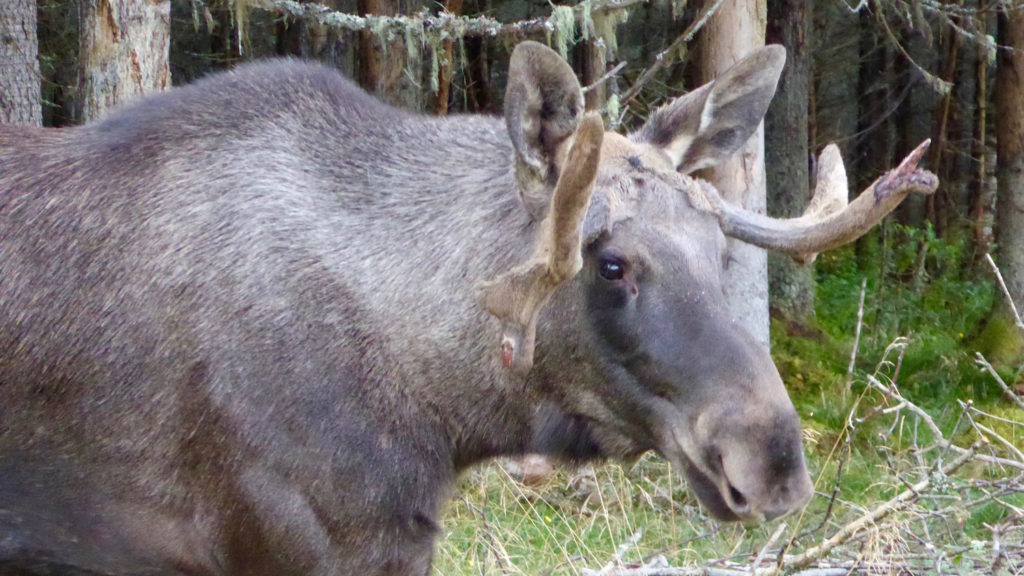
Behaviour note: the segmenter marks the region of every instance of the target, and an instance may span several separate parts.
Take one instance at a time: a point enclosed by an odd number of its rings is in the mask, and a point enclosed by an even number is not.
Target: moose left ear
[[[581,88],[571,67],[553,50],[537,42],[525,41],[516,46],[510,61],[504,113],[508,132],[516,154],[516,177],[524,206],[536,222],[542,220],[546,214],[555,185],[564,166],[569,147],[582,119],[584,107]]]
[[[599,162],[604,133],[603,121],[597,113],[588,113],[582,122],[566,155],[566,159],[545,212],[546,216],[537,227],[533,255],[528,261],[482,284],[479,289],[479,301],[485,309],[501,321],[500,359],[504,367],[524,377],[533,365],[536,330],[539,312],[557,288],[574,277],[582,267],[581,238]]]
[[[714,165],[728,158],[746,142],[756,129],[767,110],[774,93],[785,62],[785,49],[775,44],[756,51],[731,67],[713,81],[676,99],[656,111],[640,131],[631,135],[632,139],[653,144],[666,152],[681,173],[687,173]]]

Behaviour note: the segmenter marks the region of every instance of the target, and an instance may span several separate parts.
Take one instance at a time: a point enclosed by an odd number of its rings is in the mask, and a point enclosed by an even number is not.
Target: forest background
[[[387,102],[428,114],[500,113],[509,52],[523,38],[544,41],[561,52],[578,72],[589,109],[602,111],[607,127],[626,131],[639,126],[656,107],[713,77],[723,66],[714,53],[742,53],[767,42],[785,45],[789,59],[754,155],[763,155],[764,185],[747,205],[782,217],[802,214],[813,190],[815,156],[829,141],[839,144],[855,194],[926,138],[932,140],[925,166],[939,174],[942,186],[930,197],[912,197],[857,244],[825,254],[808,266],[733,247],[755,272],[727,287],[741,322],[767,342],[800,413],[817,496],[803,515],[760,526],[719,525],[705,516],[683,482],[657,456],[645,455],[639,462],[549,471],[530,460],[490,464],[466,473],[444,520],[444,540],[435,560],[436,574],[677,574],[1024,573],[1024,326],[1013,303],[1024,305],[1024,4],[1019,0],[672,0],[595,0],[561,5],[539,0],[206,0],[0,0],[0,121],[62,127],[82,123],[133,97],[183,84],[250,59],[283,56],[320,60],[341,70]]]

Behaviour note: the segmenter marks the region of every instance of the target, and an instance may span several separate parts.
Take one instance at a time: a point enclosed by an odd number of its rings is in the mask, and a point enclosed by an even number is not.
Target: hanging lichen
[[[428,36],[427,43],[431,58],[429,75],[430,81],[430,87],[432,94],[436,94],[440,88],[440,54],[444,54],[444,30],[439,33],[433,33]]]
[[[612,129],[617,129],[621,111],[621,109],[618,94],[613,94],[607,99],[606,108],[609,127]]]
[[[573,7],[569,6],[554,6],[552,14],[552,20],[555,30],[555,46],[560,55],[564,58],[568,58],[568,47],[570,43],[575,41],[576,29],[576,22]]]
[[[580,4],[581,6],[580,34],[583,41],[589,41],[593,24],[591,13],[592,4],[590,0],[586,0]]]
[[[250,0],[229,0],[231,18],[236,31],[239,55],[246,53],[251,46],[251,42],[248,36],[248,26],[250,13],[255,4]]]
[[[385,18],[373,17],[367,17],[368,22],[371,34],[375,37],[379,46],[387,46],[389,43],[391,33],[388,28],[388,23]]]
[[[686,8],[688,1],[686,0],[671,0],[671,7],[672,15],[673,19],[679,19],[683,14]]]
[[[436,94],[440,88],[439,76],[440,72],[440,65],[438,53],[438,50],[432,48],[431,53],[430,84],[431,93]]]
[[[419,60],[420,41],[414,36],[418,31],[420,39],[422,36],[423,29],[421,23],[418,27],[414,24],[410,24],[404,28],[404,40],[407,52],[407,62],[411,63]]]
[[[593,15],[593,23],[595,34],[604,41],[607,50],[606,57],[609,61],[614,60],[618,49],[617,42],[617,27],[627,21],[628,17],[628,11],[623,10],[611,12],[600,12]]]

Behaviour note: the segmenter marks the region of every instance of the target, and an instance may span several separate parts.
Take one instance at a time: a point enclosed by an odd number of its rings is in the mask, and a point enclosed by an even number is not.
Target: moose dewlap
[[[657,451],[683,471],[706,510],[722,519],[761,520],[801,509],[813,492],[802,454],[799,420],[767,351],[732,321],[721,291],[725,235],[806,258],[861,235],[909,193],[934,190],[935,176],[916,169],[923,147],[848,206],[842,163],[833,147],[824,152],[816,199],[805,217],[783,222],[744,212],[686,173],[726,159],[747,140],[765,114],[785,58],[778,46],[757,51],[714,81],[666,105],[633,135],[606,134],[599,117],[584,114],[580,87],[569,66],[543,45],[524,41],[512,53],[504,119],[475,116],[431,118],[388,108],[327,67],[287,61],[248,65],[129,105],[84,128],[52,130],[0,126],[0,574],[428,574],[440,510],[460,469],[491,456],[538,452],[576,461]]]

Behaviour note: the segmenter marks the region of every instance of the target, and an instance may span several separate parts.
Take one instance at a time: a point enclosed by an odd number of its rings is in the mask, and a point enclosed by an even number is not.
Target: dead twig
[[[996,277],[1009,306],[1014,317],[1016,326],[1020,329],[1024,331],[1024,324],[1019,313],[1012,297],[1008,289],[1001,273],[999,269],[996,265],[990,254],[986,254],[985,256]]]
[[[617,75],[627,64],[627,61],[622,61],[609,71],[604,74],[603,76],[587,86],[582,88],[582,93],[585,95],[592,90],[598,87]]]
[[[867,278],[863,278],[861,287],[854,341],[848,367],[845,387],[843,391],[844,399],[849,392],[852,382],[854,369],[856,361],[862,329]]]
[[[876,524],[892,513],[901,509],[916,500],[920,494],[933,484],[933,478],[929,476],[913,485],[912,489],[905,490],[898,495],[845,526],[830,538],[802,553],[786,557],[782,564],[782,568],[804,568],[823,557],[834,548],[842,544],[861,531]],[[941,476],[947,476],[974,458],[976,447],[972,447],[941,469]]]
[[[1024,409],[1024,402],[1005,382],[983,355],[979,351],[976,354],[976,364],[988,372],[989,374],[1001,388],[1005,397],[1013,402],[1019,407]]]

